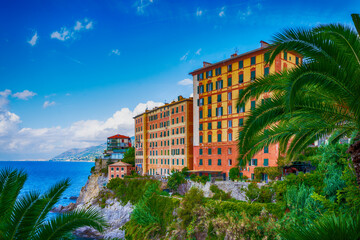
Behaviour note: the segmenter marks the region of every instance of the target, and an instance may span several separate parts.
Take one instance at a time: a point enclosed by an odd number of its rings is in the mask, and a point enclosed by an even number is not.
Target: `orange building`
[[[142,169],[142,174],[155,175],[168,175],[173,169],[180,170],[187,167],[192,170],[193,156],[193,133],[193,102],[192,98],[184,98],[180,95],[177,101],[172,102],[145,112],[134,117],[135,121],[135,164],[138,169]]]
[[[204,62],[203,67],[195,70],[190,73],[193,77],[194,101],[193,100],[194,112],[194,157],[193,168],[196,172],[203,173],[221,173],[224,178],[228,178],[229,170],[237,165],[238,149],[237,145],[238,133],[246,120],[246,117],[251,109],[255,108],[257,104],[271,97],[271,93],[265,93],[258,99],[252,99],[244,105],[236,108],[239,94],[251,81],[257,77],[280,71],[285,68],[290,68],[302,62],[300,55],[290,52],[283,52],[277,56],[273,65],[269,66],[264,64],[269,56],[267,43],[261,41],[261,47],[252,51],[240,55],[234,54],[229,58],[213,64]],[[242,171],[243,176],[254,178],[254,167],[277,166],[277,161],[279,153],[279,146],[276,144],[268,147],[254,156],[251,162]],[[266,180],[268,176],[264,175],[262,179]]]
[[[110,180],[113,178],[124,178],[124,176],[129,175],[131,175],[131,171],[135,171],[135,167],[134,167],[130,164],[119,161],[119,162],[112,164],[111,163],[108,167],[108,179]]]

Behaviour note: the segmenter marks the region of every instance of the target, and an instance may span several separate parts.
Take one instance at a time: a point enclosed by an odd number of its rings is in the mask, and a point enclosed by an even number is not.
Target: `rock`
[[[74,210],[76,207],[77,206],[73,203],[68,204],[70,205],[65,206],[59,205],[61,206],[55,207],[49,212],[58,213],[62,213]]]
[[[72,196],[68,199],[73,200],[77,200],[79,198],[75,196]]]
[[[67,197],[63,197],[63,199],[67,199]]]

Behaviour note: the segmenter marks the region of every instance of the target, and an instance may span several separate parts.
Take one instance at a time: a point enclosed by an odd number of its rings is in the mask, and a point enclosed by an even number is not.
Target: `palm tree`
[[[0,239],[9,240],[25,240],[62,239],[68,234],[77,228],[85,226],[89,226],[101,232],[105,224],[104,219],[95,210],[79,210],[59,215],[50,219],[46,218],[49,212],[59,200],[62,194],[69,186],[69,178],[59,182],[50,188],[46,193],[42,194],[36,191],[31,192],[19,195],[27,178],[27,174],[21,170],[14,170],[6,168],[0,170]]]
[[[240,95],[238,104],[242,104],[254,97],[258,98],[266,91],[272,91],[272,97],[250,113],[244,126],[239,135],[240,165],[245,165],[251,158],[255,154],[270,144],[279,143],[280,151],[290,160],[319,138],[332,135],[331,140],[336,141],[346,136],[352,138],[355,142],[348,148],[355,170],[358,184],[360,185],[360,85],[360,18],[358,14],[351,14],[355,28],[339,24],[321,25],[311,29],[289,29],[275,35],[274,39],[270,47],[270,54],[269,63],[272,64],[276,56],[283,51],[292,51],[303,55],[303,64],[290,69],[260,78],[251,83]]]

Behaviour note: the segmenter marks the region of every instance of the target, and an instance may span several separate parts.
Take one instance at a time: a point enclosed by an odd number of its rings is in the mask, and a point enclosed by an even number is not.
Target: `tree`
[[[359,14],[352,14],[355,30],[349,26],[338,24],[321,25],[311,29],[289,29],[275,35],[274,39],[269,49],[270,53],[269,63],[272,64],[278,54],[284,51],[296,52],[303,56],[303,63],[289,70],[285,70],[259,78],[253,82],[240,94],[238,104],[243,104],[254,97],[258,98],[266,91],[271,91],[271,98],[259,105],[256,109],[252,110],[243,128],[239,134],[239,163],[243,166],[250,160],[252,156],[270,144],[279,143],[280,151],[286,154],[286,158],[292,160],[308,146],[320,138],[331,135],[330,141],[335,142],[346,136],[354,139],[354,143],[348,149],[355,169],[358,185],[360,185],[360,106],[359,102],[360,96],[360,18]]]
[[[126,152],[124,154],[124,159],[123,157],[122,162],[128,163],[133,165],[134,167],[135,163],[135,148],[133,147],[129,147],[131,148],[128,148]]]
[[[182,184],[187,182],[186,181],[184,173],[185,172],[173,170],[172,169],[171,174],[168,179],[167,186],[170,189],[174,191],[177,191],[178,187]]]
[[[66,179],[57,183],[42,195],[38,191],[33,191],[19,195],[27,178],[27,174],[22,170],[0,169],[0,239],[19,239],[38,240],[47,239],[51,240],[58,239],[62,239],[74,230],[80,227],[89,226],[94,228],[99,231],[102,231],[105,224],[104,219],[95,210],[78,210],[71,212],[58,215],[48,220],[46,218],[49,212],[59,200],[62,194],[69,186],[70,180]]]
[[[232,180],[238,179],[240,176],[240,172],[239,167],[234,167],[230,169],[229,174],[229,178]]]

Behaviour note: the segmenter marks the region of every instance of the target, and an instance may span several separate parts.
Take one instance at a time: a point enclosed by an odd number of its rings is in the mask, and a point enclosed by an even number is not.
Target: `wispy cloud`
[[[244,20],[245,19],[252,14],[252,10],[250,6],[249,6],[245,9],[247,10],[239,10],[238,13],[239,18]]]
[[[153,5],[154,0],[139,0],[135,2],[135,6],[137,10],[137,12],[140,16],[141,15],[145,14],[145,9],[151,5],[152,3]]]
[[[55,101],[45,101],[43,105],[43,108],[48,108],[46,107],[54,106],[56,104]]]
[[[8,89],[5,90],[0,92],[0,96],[5,97],[9,97],[7,96],[11,95],[12,91]]]
[[[12,95],[12,97],[19,98],[17,99],[27,100],[31,98],[36,95],[37,95],[36,93],[28,90],[25,90],[21,92],[18,92]]]
[[[28,42],[31,46],[35,46],[37,42],[38,38],[37,32],[35,32],[35,33],[32,37]]]
[[[53,94],[46,95],[45,98],[48,98],[56,96],[56,93],[51,93]]]
[[[189,54],[189,50],[187,53],[180,58],[180,61],[184,61],[187,60]]]
[[[196,55],[200,55],[202,50],[202,48],[198,49],[195,53]]]
[[[119,56],[121,53],[118,49],[113,49],[110,53],[109,55],[115,55]]]
[[[220,18],[221,17],[224,17],[225,15],[225,11],[226,7],[224,7],[226,6],[222,7],[219,13]]]
[[[77,35],[76,33],[78,33],[81,31],[85,30],[89,30],[93,28],[93,21],[91,21],[86,18],[84,20],[80,20],[76,21],[75,25],[73,28],[63,27],[58,31],[55,31],[51,33],[51,38],[61,40],[59,41],[64,41],[68,40],[72,38],[75,39]]]
[[[196,16],[202,16],[203,15],[203,11],[202,10],[198,8],[196,12]]]
[[[178,82],[178,85],[187,86],[188,85],[192,85],[193,83],[193,81],[191,79],[187,78],[185,79],[184,79]]]

